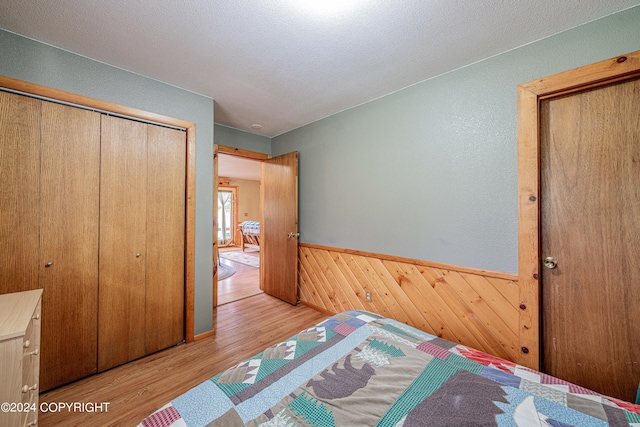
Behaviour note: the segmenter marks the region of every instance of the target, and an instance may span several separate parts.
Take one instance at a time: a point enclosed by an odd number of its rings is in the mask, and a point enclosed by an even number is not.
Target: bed
[[[239,228],[242,236],[241,243],[241,247],[243,252],[247,249],[255,249],[259,250],[260,244],[260,222],[252,221],[245,221],[239,224]]]
[[[487,354],[428,334],[388,318],[364,311],[349,311],[334,316],[205,381],[167,404],[141,422],[142,427],[219,426],[419,426],[624,426],[640,426],[640,406],[614,399]]]

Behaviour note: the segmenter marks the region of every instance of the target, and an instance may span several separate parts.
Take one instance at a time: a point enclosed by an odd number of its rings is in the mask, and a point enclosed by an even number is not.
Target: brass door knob
[[[543,265],[547,268],[552,269],[556,268],[558,263],[556,259],[552,257],[546,257],[543,261]]]

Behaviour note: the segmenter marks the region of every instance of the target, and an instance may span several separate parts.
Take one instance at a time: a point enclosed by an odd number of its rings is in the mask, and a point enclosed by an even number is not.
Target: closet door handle
[[[48,262],[45,264],[45,268],[48,268],[52,266],[53,264],[52,262]]]
[[[140,253],[136,253],[136,258],[138,258],[142,255]]]

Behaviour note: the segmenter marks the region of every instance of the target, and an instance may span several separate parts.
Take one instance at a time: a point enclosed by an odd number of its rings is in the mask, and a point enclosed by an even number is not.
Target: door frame
[[[226,146],[214,144],[214,174],[213,178],[214,186],[214,200],[217,203],[218,195],[219,178],[218,173],[218,155],[223,154],[259,161],[261,162],[271,158],[271,155],[263,153]],[[213,240],[213,262],[214,268],[212,298],[212,305],[214,308],[218,306],[218,285],[217,262],[219,250],[217,235],[217,226],[218,222],[217,213],[217,205],[213,213],[213,227],[215,236]],[[260,208],[262,211],[262,206]]]
[[[0,75],[0,87],[10,90],[22,95],[46,98],[53,102],[58,101],[72,105],[128,117],[158,124],[162,124],[185,129],[186,135],[185,141],[186,157],[185,206],[185,312],[185,339],[187,343],[194,341],[194,315],[195,255],[195,133],[196,127],[195,123],[133,108],[76,94],[7,77]]]
[[[563,96],[576,92],[598,87],[640,76],[640,50],[519,85],[517,98],[518,112],[518,265],[519,287],[519,335],[520,351],[517,363],[536,370],[540,370],[541,339],[540,268],[540,230],[541,224],[540,209],[540,104],[542,100]]]

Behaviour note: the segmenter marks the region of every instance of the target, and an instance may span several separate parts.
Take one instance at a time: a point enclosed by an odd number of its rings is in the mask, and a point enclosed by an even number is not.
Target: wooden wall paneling
[[[473,313],[481,320],[479,326],[487,329],[486,338],[492,340],[494,344],[498,343],[502,346],[507,347],[515,351],[516,345],[513,341],[517,340],[517,336],[513,329],[507,326],[508,320],[504,320],[488,305],[486,300],[475,291],[468,281],[463,278],[459,273],[452,271],[447,273],[446,278],[447,281],[465,303],[471,308]],[[515,317],[510,318],[515,320]]]
[[[443,327],[451,329],[450,333],[457,338],[457,342],[464,343],[480,350],[489,349],[488,345],[481,333],[474,324],[473,312],[469,308],[460,298],[449,285],[443,275],[446,271],[437,269],[422,267],[421,272],[422,276],[427,280],[433,293],[434,304],[443,314]],[[429,287],[424,287],[423,290],[429,290]]]
[[[431,287],[424,277],[409,264],[390,262],[392,261],[384,261],[385,265],[389,268],[396,278],[401,288],[418,310],[426,323],[424,330],[430,330],[434,334],[455,342],[459,341],[458,337],[446,325],[446,321],[443,320],[437,306],[432,305],[430,298],[426,298],[421,289]]]
[[[185,178],[186,156],[185,133],[181,131],[147,124],[147,183],[146,270],[145,307],[145,353],[151,353],[178,343],[184,340],[185,231]]]
[[[323,286],[310,286],[304,289],[309,291],[313,298],[313,304],[318,307],[322,308],[326,311],[333,307],[333,303],[331,301],[331,297],[326,292],[327,285]],[[325,280],[317,276],[316,272],[318,269],[310,265],[309,266],[310,260],[303,257],[299,263],[302,274],[301,277],[309,283],[320,283],[320,280]]]
[[[44,289],[42,300],[42,344],[40,389],[45,390],[97,372],[97,346],[99,212],[100,144],[100,114],[94,112],[43,101],[41,130],[42,140],[40,202],[39,286]]]
[[[390,314],[390,317],[404,323],[410,323],[409,319],[397,300],[391,296],[389,291],[380,277],[370,264],[371,257],[366,257],[359,255],[353,257],[358,266],[364,274],[369,284],[372,288],[372,298],[376,301],[381,301],[387,308]]]
[[[454,272],[445,272],[444,278],[448,285],[447,288],[453,292],[457,298],[456,303],[466,311],[466,322],[463,324],[477,335],[483,344],[481,350],[485,351],[494,355],[507,358],[508,353],[499,335],[504,332],[504,323],[495,317],[491,311],[486,309],[486,304],[475,295],[466,295],[460,288],[465,286],[458,280],[460,276]]]
[[[306,244],[301,244],[299,253],[300,261],[300,288],[301,302],[320,307],[327,312],[334,313],[354,308],[374,311],[446,339],[464,344],[509,360],[515,360],[518,356],[518,336],[517,283],[513,275],[449,266],[446,270],[443,265],[403,258]],[[371,292],[372,302],[364,302],[366,290]]]
[[[458,339],[458,342],[474,346],[477,344],[479,349],[504,357],[505,355],[498,350],[499,346],[482,322],[484,312],[480,314],[474,304],[478,301],[478,297],[472,293],[468,294],[459,291],[469,286],[463,281],[459,281],[460,277],[457,272],[444,270],[437,270],[433,272],[440,276],[436,280],[438,292],[447,306],[458,312],[458,315],[462,320],[459,324],[454,324],[456,328],[450,332],[455,336],[464,336],[464,339]],[[439,335],[436,331],[431,333]]]
[[[301,281],[299,284],[300,291],[306,295],[310,295],[310,299],[303,299],[303,295],[299,296],[301,301],[310,304],[314,307],[325,313],[335,314],[334,306],[326,290],[326,286],[315,286],[312,284],[320,284],[322,279],[316,275],[316,270],[313,266],[309,265],[310,261],[302,251],[300,257],[299,268],[300,272],[299,277]],[[303,251],[307,248],[301,248]]]
[[[5,92],[0,92],[0,210],[2,217],[0,221],[0,293],[9,293],[38,288],[38,215],[40,140],[41,101],[26,97]]]
[[[323,274],[321,266],[314,254],[314,255],[305,260],[309,271],[313,272],[313,276],[311,278],[311,283],[319,283],[320,285],[318,294],[323,301],[326,309],[337,309],[336,312],[346,310],[337,298],[335,289],[330,284],[327,279],[325,274]]]
[[[509,280],[505,282],[503,279],[494,278],[494,277],[483,276],[484,280],[489,281],[491,286],[498,290],[510,305],[514,307],[518,307],[519,297],[519,286],[515,280]],[[515,309],[518,316],[519,316],[519,310]]]
[[[414,325],[421,330],[430,329],[428,324],[421,315],[415,305],[407,295],[403,287],[405,283],[408,284],[408,281],[404,275],[394,276],[391,272],[390,268],[396,271],[399,270],[395,261],[382,260],[374,258],[370,258],[369,263],[373,265],[375,271],[383,280],[385,286],[388,290],[391,297],[396,300],[405,313],[408,319],[408,323]]]
[[[485,277],[463,273],[459,273],[463,281],[467,283],[479,296],[487,305],[490,309],[494,311],[499,319],[503,320],[510,319],[505,324],[515,336],[518,332],[518,325],[515,320],[519,315],[516,305],[517,299],[513,300],[506,299],[500,289],[509,287],[513,282],[511,281],[504,283],[497,287]]]
[[[100,222],[99,291],[98,370],[102,371],[145,355],[145,270],[146,246],[147,133],[145,124],[115,117],[102,115]]]
[[[305,301],[306,303],[318,308],[322,310],[326,310],[326,306],[320,303],[320,300],[314,287],[306,284],[311,282],[310,276],[307,272],[302,260],[303,260],[304,256],[302,253],[302,248],[300,248],[300,259],[298,267],[299,268],[298,277],[298,284],[299,290],[301,294],[300,297],[301,301]]]
[[[371,303],[366,301],[366,291],[349,268],[341,253],[332,253],[326,252],[332,257],[332,265],[339,274],[341,278],[341,282],[349,291],[347,294],[355,309],[372,311],[373,306]]]
[[[350,301],[347,296],[343,281],[338,280],[338,277],[342,276],[339,272],[337,277],[335,269],[333,268],[335,265],[328,252],[326,251],[320,251],[315,259],[317,260],[331,289],[335,289],[335,296],[343,311],[353,310],[355,307]]]
[[[381,314],[387,317],[391,317],[391,313],[383,299],[379,298],[377,293],[356,261],[353,255],[346,253],[339,253],[340,257],[344,260],[345,268],[347,268],[363,289],[363,294],[362,298],[366,300],[366,292],[369,291],[372,296],[372,302],[368,303],[368,309]]]

